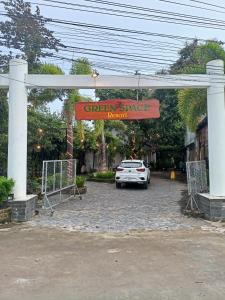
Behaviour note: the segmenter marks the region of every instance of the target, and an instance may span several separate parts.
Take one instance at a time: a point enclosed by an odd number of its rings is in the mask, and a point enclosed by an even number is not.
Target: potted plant
[[[78,194],[85,194],[87,191],[87,187],[85,186],[86,178],[83,176],[76,176],[76,189],[75,193]]]
[[[0,223],[4,223],[12,221],[11,220],[11,209],[8,204],[8,198],[12,191],[14,185],[14,181],[11,179],[7,179],[6,177],[0,176]]]

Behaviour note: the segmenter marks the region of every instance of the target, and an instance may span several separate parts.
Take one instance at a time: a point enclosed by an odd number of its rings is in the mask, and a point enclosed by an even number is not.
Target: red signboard
[[[127,99],[114,99],[110,100],[95,102],[79,102],[75,104],[75,116],[76,120],[134,120],[147,119],[158,118],[160,117],[159,106],[159,100],[155,99],[148,100],[138,101]]]

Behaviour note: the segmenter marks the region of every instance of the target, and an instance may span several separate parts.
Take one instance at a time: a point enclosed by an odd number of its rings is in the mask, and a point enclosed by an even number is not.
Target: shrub
[[[41,181],[42,179],[38,177],[34,177],[34,178],[29,177],[27,180],[27,190],[28,194],[37,194],[41,193]]]
[[[115,175],[115,173],[111,171],[106,171],[108,172],[98,172],[94,174],[95,179],[96,178],[107,179],[113,179]]]
[[[85,187],[84,186],[86,179],[84,176],[77,176],[76,179],[76,186],[79,188]]]
[[[1,176],[0,179],[0,205],[3,201],[7,200],[7,199],[9,195],[12,191],[14,185],[14,181],[12,179],[8,179],[5,177]]]
[[[47,187],[50,189],[52,189],[55,183],[55,188],[58,189],[60,188],[61,174],[59,173],[54,174],[56,175],[51,175],[47,177]],[[62,176],[62,187],[68,186],[67,185],[71,183],[69,182],[67,177],[64,173]]]

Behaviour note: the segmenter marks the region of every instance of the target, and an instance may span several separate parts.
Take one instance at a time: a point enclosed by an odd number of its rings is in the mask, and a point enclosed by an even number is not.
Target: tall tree
[[[169,73],[174,74],[182,73],[185,68],[191,65],[196,64],[196,59],[194,56],[194,52],[198,46],[198,41],[196,38],[193,42],[189,43],[186,42],[185,46],[178,52],[179,56],[178,60],[172,65],[168,71]]]
[[[30,90],[28,96],[28,100],[33,106],[37,108],[37,107],[42,106],[57,99],[63,100],[65,94],[63,90],[44,89],[44,90],[37,87]],[[64,73],[61,69],[61,68],[56,65],[48,63],[38,63],[33,70],[34,75],[35,74],[44,74],[59,75],[63,75]]]
[[[66,142],[65,144],[66,130],[65,124],[60,116],[51,113],[45,108],[37,109],[29,106],[28,113],[28,191],[31,193],[36,192],[34,189],[39,187],[38,182],[41,183],[37,179],[41,177],[42,163],[43,159],[44,160],[64,159],[65,148]]]
[[[63,74],[62,70],[58,67],[52,64],[48,64],[42,63],[42,59],[46,57],[52,56],[54,52],[58,50],[62,45],[59,40],[54,37],[53,32],[46,28],[46,24],[48,20],[41,15],[38,7],[37,6],[35,12],[32,12],[31,4],[22,0],[11,0],[7,1],[2,1],[6,12],[7,19],[0,22],[0,31],[1,33],[0,46],[8,48],[8,54],[0,55],[0,72],[4,73],[8,72],[8,63],[11,58],[21,58],[27,60],[30,73],[49,74]],[[62,91],[44,90],[37,88],[29,91],[28,99],[30,103],[32,103],[34,109],[41,106],[46,103],[62,96]],[[5,145],[7,142],[7,127],[4,131],[4,141],[1,136],[1,142]],[[7,108],[6,92],[3,96],[1,92],[0,98],[1,102],[3,101]],[[28,171],[32,165],[33,160],[29,158],[31,154],[28,152]],[[3,156],[7,158],[7,145],[3,151]],[[28,137],[29,139],[30,130],[28,126]],[[5,120],[9,119],[6,115]],[[33,149],[32,147],[27,150]],[[28,113],[28,119],[29,117],[29,111]]]
[[[22,53],[17,55],[22,58],[27,60],[31,68],[40,61],[40,58],[51,56],[54,51],[58,51],[59,47],[63,46],[58,39],[55,38],[52,31],[46,28],[46,24],[50,19],[45,18],[40,14],[40,10],[37,5],[35,12],[32,12],[32,8],[30,3],[22,0],[9,0],[7,1],[1,1],[3,2],[6,13],[10,20],[2,21],[0,23],[0,28],[1,36],[0,45],[12,49],[17,49]]]
[[[39,7],[37,5],[35,12],[32,12],[31,3],[20,0],[10,0],[8,1],[3,1],[4,6],[8,20],[0,22],[0,30],[1,34],[0,45],[9,49],[9,54],[0,57],[0,61],[3,63],[4,69],[8,69],[7,65],[9,60],[15,57],[25,59],[28,63],[29,72],[36,74],[63,74],[62,70],[58,67],[52,64],[43,64],[40,60],[46,57],[52,56],[62,45],[59,40],[54,37],[53,32],[46,27],[47,22],[50,20],[43,17],[40,13]],[[36,106],[45,104],[58,98],[62,98],[63,94],[62,90],[42,90],[38,88],[34,88],[29,94],[28,98],[31,103]],[[16,54],[13,54],[12,50],[16,50]]]
[[[100,158],[101,156],[100,165],[100,171],[106,171],[107,169],[106,149],[105,129],[105,124],[104,120],[98,120],[96,121],[95,122],[95,134],[97,138],[100,137]]]
[[[69,159],[73,158],[73,126],[74,108],[74,104],[77,102],[81,101],[85,98],[80,95],[78,90],[72,90],[70,91],[69,91],[66,99],[64,103],[64,106],[63,113],[66,120],[67,128],[67,156]],[[80,58],[73,62],[71,69],[70,74],[75,75],[86,75],[91,74],[92,71],[90,62],[85,58]],[[79,129],[80,141],[84,141],[84,127],[82,121],[78,121],[77,124],[77,128]]]
[[[150,143],[156,149],[157,155],[158,164],[159,168],[173,167],[183,160],[184,152],[184,139],[185,129],[184,124],[179,114],[177,106],[177,90],[156,90],[153,96],[160,101],[160,119],[152,120],[145,125],[145,121],[143,125],[149,126],[149,130],[147,131]]]

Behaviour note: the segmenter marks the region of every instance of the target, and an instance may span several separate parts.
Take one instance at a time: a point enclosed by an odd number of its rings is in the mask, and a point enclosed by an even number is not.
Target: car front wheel
[[[148,189],[148,181],[146,181],[143,186],[144,189]]]
[[[121,188],[121,183],[116,182],[116,187],[117,189]]]

